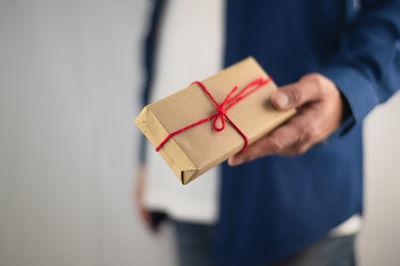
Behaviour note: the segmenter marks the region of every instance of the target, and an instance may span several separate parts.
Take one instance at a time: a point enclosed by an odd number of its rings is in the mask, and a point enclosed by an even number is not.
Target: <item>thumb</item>
[[[289,99],[288,95],[284,92],[281,90],[279,89],[272,93],[271,97],[270,95],[270,100],[273,105],[278,109],[287,109],[287,107],[289,104]]]
[[[314,84],[310,82],[300,81],[280,88],[274,92],[272,94],[270,98],[271,103],[278,109],[285,110],[292,108],[296,108],[301,106],[308,102],[314,101],[319,99],[321,93],[319,87]]]

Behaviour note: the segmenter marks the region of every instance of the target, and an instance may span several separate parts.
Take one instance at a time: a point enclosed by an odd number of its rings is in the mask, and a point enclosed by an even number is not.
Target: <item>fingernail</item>
[[[288,96],[283,92],[278,90],[278,92],[277,90],[274,96],[276,102],[280,108],[284,108],[288,103]]]
[[[231,166],[236,166],[242,164],[244,161],[245,160],[240,158],[236,159],[236,160],[231,157],[230,159],[229,157],[228,164]]]

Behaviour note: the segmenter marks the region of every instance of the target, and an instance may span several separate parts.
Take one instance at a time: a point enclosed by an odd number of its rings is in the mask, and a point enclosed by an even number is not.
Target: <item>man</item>
[[[220,201],[220,221],[216,231],[216,261],[220,265],[354,265],[354,239],[358,226],[348,231],[348,224],[362,213],[362,121],[375,106],[385,101],[400,88],[400,0],[344,0],[304,1],[228,0],[226,4],[225,66],[230,65],[252,54],[281,87],[270,99],[276,108],[281,109],[296,107],[299,113],[286,124],[252,145],[244,152],[231,157],[228,164],[222,165],[222,179]]]

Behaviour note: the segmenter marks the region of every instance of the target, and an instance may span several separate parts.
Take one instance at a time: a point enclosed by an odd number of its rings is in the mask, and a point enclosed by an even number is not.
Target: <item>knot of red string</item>
[[[189,129],[198,125],[206,122],[213,119],[213,127],[215,131],[219,132],[225,130],[225,120],[227,120],[243,138],[245,143],[242,149],[242,151],[246,149],[248,145],[248,139],[246,135],[240,129],[227,115],[227,111],[235,105],[256,91],[264,85],[268,83],[273,80],[271,78],[263,79],[265,78],[260,78],[251,82],[238,92],[237,91],[239,86],[235,86],[229,93],[221,104],[219,104],[208,90],[204,84],[198,81],[193,82],[192,84],[196,84],[200,86],[214,104],[215,105],[216,113],[208,117],[194,123],[169,134],[157,147],[156,150],[157,151],[172,137]],[[220,120],[219,127],[217,124]]]

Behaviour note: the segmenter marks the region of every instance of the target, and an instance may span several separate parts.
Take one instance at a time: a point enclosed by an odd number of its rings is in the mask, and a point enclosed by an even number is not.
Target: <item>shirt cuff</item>
[[[374,108],[378,101],[376,96],[374,95],[372,82],[364,75],[353,67],[345,66],[334,66],[321,70],[323,71],[319,72],[334,82],[341,93],[344,103],[344,107],[347,103],[348,107],[347,113],[337,131],[338,136],[345,136],[356,124],[360,124],[368,113]]]

